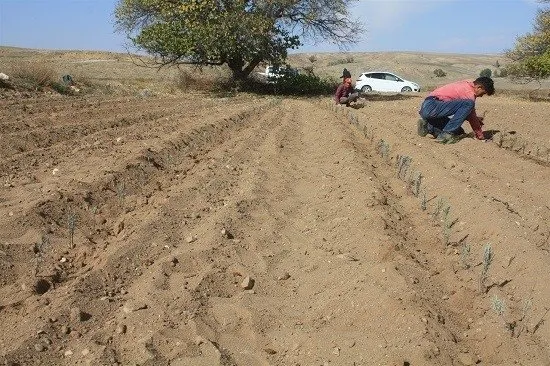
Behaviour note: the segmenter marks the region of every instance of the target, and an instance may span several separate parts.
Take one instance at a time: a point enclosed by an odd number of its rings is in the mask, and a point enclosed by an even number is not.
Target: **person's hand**
[[[475,135],[476,139],[481,140],[485,140],[485,138],[482,130],[481,129],[477,131],[475,131]]]

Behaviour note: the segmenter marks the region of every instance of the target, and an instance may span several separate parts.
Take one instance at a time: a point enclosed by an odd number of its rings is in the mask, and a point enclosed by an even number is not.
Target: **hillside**
[[[36,63],[52,67],[60,76],[67,74],[74,76],[76,80],[83,80],[92,84],[106,86],[110,92],[149,90],[165,93],[176,93],[180,82],[182,72],[188,77],[196,77],[208,80],[218,80],[229,75],[227,69],[206,67],[201,69],[184,66],[178,68],[166,68],[136,67],[147,63],[151,60],[145,57],[121,53],[82,51],[52,51],[34,50],[0,47],[0,56],[3,60],[1,72],[9,73],[13,68]],[[423,90],[430,90],[449,81],[476,78],[483,69],[496,70],[495,64],[505,67],[507,60],[501,55],[471,55],[401,52],[371,53],[303,53],[291,54],[288,61],[291,65],[300,69],[312,67],[318,76],[338,79],[344,67],[351,71],[353,77],[358,76],[362,71],[383,70],[393,72],[407,79],[419,83]],[[506,91],[510,90],[533,91],[541,88],[545,90],[550,89],[550,81],[543,81],[541,85],[534,83],[525,85],[513,83],[506,78],[495,78],[495,84],[498,90]],[[445,77],[439,78],[434,75],[434,69],[441,69],[446,73]],[[315,61],[311,62],[312,56]]]

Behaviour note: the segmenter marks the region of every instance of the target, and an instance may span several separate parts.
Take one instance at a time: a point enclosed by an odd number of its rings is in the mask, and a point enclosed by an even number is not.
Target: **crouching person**
[[[473,81],[460,81],[442,86],[434,90],[422,103],[419,113],[421,118],[418,122],[417,128],[419,136],[425,136],[429,133],[436,137],[436,141],[442,143],[453,143],[459,140],[464,133],[462,125],[466,119],[469,122],[477,139],[482,140],[485,138],[482,130],[483,122],[483,117],[477,115],[475,109],[475,100],[485,95],[493,95],[495,90],[492,78],[486,77],[480,77]]]
[[[334,96],[335,103],[338,105],[343,105],[350,106],[350,103],[355,102],[359,99],[359,94],[353,90],[351,78],[344,78],[343,82],[338,87]]]

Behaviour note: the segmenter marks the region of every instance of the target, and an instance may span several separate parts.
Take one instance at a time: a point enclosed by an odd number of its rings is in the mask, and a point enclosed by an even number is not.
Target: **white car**
[[[404,79],[390,72],[374,72],[365,72],[360,75],[356,82],[355,89],[365,92],[377,91],[378,92],[420,92],[420,86],[416,83]]]
[[[258,74],[262,76],[266,77],[269,82],[273,82],[274,81],[278,78],[286,76],[295,76],[299,74],[299,73],[298,69],[294,68],[289,67],[291,66],[282,67],[268,66],[265,68],[265,72],[259,72]]]

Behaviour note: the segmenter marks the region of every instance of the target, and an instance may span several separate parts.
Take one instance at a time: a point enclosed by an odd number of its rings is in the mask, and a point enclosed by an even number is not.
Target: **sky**
[[[351,10],[351,16],[363,22],[367,32],[347,51],[356,52],[412,51],[473,54],[499,54],[514,46],[516,38],[532,31],[537,9],[543,5],[534,0],[358,0]],[[124,35],[115,32],[113,13],[118,0],[0,0],[0,45],[27,48],[63,50],[92,50],[125,52],[127,41]],[[322,42],[315,44],[306,44],[296,52],[339,52],[338,46]]]

